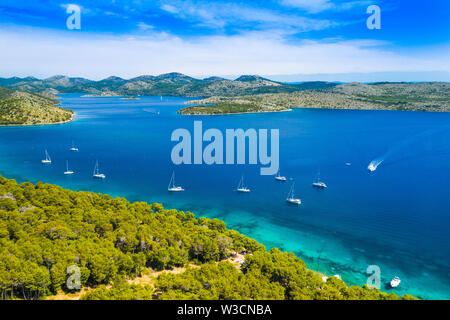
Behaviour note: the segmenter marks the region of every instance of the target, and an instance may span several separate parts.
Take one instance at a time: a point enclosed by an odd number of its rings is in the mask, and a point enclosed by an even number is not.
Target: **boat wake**
[[[381,159],[383,160],[376,159],[371,162],[370,163],[368,166],[368,170],[372,172],[376,170],[380,164],[385,160]]]
[[[394,145],[384,154],[371,161],[367,168],[371,172],[376,171],[379,166],[383,163],[385,165],[428,157],[438,157],[442,159],[450,154],[449,142],[450,140],[450,131],[448,127],[444,130],[429,130],[418,134],[403,140]]]

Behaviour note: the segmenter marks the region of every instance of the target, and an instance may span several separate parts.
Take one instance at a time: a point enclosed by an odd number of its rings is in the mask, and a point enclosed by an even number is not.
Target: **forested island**
[[[293,254],[274,249],[267,251],[263,245],[233,230],[227,229],[225,223],[216,219],[196,218],[193,213],[166,209],[160,204],[150,204],[142,202],[130,203],[125,199],[89,192],[75,192],[50,184],[26,182],[19,184],[15,181],[0,176],[0,299],[7,299],[109,299],[309,299],[368,299],[375,300],[398,299],[415,299],[409,295],[400,297],[393,293],[388,294],[375,289],[347,285],[336,277],[326,277],[308,269],[304,262]],[[82,291],[70,290],[66,283],[69,276],[67,268],[74,265],[80,268]]]
[[[48,95],[45,95],[16,90],[0,87],[0,126],[9,125],[27,125],[50,124],[63,123],[72,120],[74,113],[74,111],[54,106],[60,102]]]

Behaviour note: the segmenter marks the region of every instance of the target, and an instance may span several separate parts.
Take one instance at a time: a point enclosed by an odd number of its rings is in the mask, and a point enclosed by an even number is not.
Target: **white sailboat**
[[[49,154],[47,151],[48,150],[45,150],[45,154],[46,158],[40,162],[44,163],[42,164],[50,164],[52,162]]]
[[[80,150],[76,147],[75,146],[73,140],[72,142],[72,148],[71,146],[70,151],[75,152],[79,151]]]
[[[66,163],[66,172],[65,170],[64,175],[71,175],[75,173],[73,171],[69,169],[69,165],[67,160]]]
[[[93,174],[93,178],[100,179],[104,179],[107,177],[104,174],[100,173],[99,169],[99,165],[97,160],[96,163]]]
[[[282,176],[281,177],[280,171],[278,171],[276,177],[275,175],[275,180],[283,182],[286,182],[287,181],[286,177]]]
[[[245,187],[244,182],[244,176],[242,176],[238,186],[237,188],[237,192],[244,193],[249,193],[250,191],[251,190],[247,187]]]
[[[323,182],[320,180],[320,173],[319,173],[316,180],[312,183],[312,186],[318,188],[323,188],[321,189],[327,188],[327,185]]]
[[[175,186],[175,174],[173,171],[173,173],[170,180],[168,187],[168,191],[171,192],[181,192],[185,190],[183,188],[179,186]]]
[[[286,202],[290,204],[300,205],[301,204],[301,200],[297,198],[295,198],[294,192],[294,188],[295,182],[293,182],[290,190],[287,197]]]

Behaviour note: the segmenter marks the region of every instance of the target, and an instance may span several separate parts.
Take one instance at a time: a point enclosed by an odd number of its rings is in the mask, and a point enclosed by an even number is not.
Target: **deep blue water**
[[[140,200],[163,203],[167,207],[193,211],[198,216],[223,219],[227,225],[265,244],[268,248],[276,246],[295,253],[313,269],[332,275],[339,274],[349,284],[364,285],[368,276],[365,272],[369,265],[380,265],[383,291],[392,291],[384,286],[396,275],[402,279],[402,285],[393,292],[400,294],[409,293],[426,299],[450,299],[450,117],[448,113],[298,109],[291,112],[224,116],[183,116],[175,114],[187,99],[177,98],[143,97],[139,100],[122,100],[118,98],[83,98],[79,94],[62,95],[62,105],[72,108],[77,114],[74,122],[62,125],[0,128],[0,174],[21,181],[45,181],[75,190],[88,190],[126,197],[132,201]],[[171,132],[177,128],[193,129],[193,120],[202,120],[204,129],[266,128],[280,130],[280,158],[282,174],[296,180],[296,194],[304,202],[299,208],[287,206],[284,200],[291,184],[277,182],[271,177],[258,175],[260,166],[238,165],[233,166],[173,165],[169,156],[175,143],[170,141]],[[183,193],[167,194],[167,186],[173,169],[176,173],[177,182],[187,190]],[[252,192],[244,195],[233,192],[243,173]],[[329,187],[325,190],[312,189],[311,183],[319,171]],[[96,159],[107,178],[103,181],[92,180],[92,172]],[[385,161],[371,174],[366,167],[372,160],[382,157]],[[40,163],[47,148],[54,162],[47,166]],[[76,174],[64,177],[66,159]],[[68,152],[72,139],[80,150],[77,154]]]

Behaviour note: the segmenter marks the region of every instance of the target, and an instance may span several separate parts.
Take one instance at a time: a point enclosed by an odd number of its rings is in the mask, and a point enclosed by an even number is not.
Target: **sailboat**
[[[246,187],[245,188],[244,181],[244,176],[242,176],[237,189],[237,192],[244,193],[249,193],[250,191],[250,189]]]
[[[100,173],[99,169],[99,165],[97,160],[96,163],[93,174],[93,178],[100,179],[104,179],[107,177],[104,174]]]
[[[69,170],[68,160],[67,162],[66,160],[66,172],[65,170],[64,175],[71,175],[75,173],[71,170]]]
[[[48,150],[45,150],[45,154],[46,158],[40,162],[44,163],[42,164],[50,164],[52,162],[48,152],[46,151]]]
[[[74,146],[74,142],[72,140],[72,148],[71,146],[70,151],[75,152],[79,151],[79,149],[78,148]]]
[[[287,181],[286,177],[282,176],[281,177],[280,171],[278,171],[276,177],[275,175],[275,180],[283,182],[286,182]]]
[[[179,186],[175,186],[175,174],[173,171],[173,173],[170,180],[168,187],[168,191],[171,192],[181,192],[185,190],[183,188]]]
[[[320,181],[320,172],[317,177],[316,182],[315,180],[312,184],[312,186],[318,188],[323,188],[321,189],[327,188],[327,186],[324,182]]]
[[[287,197],[286,202],[290,204],[300,205],[302,200],[295,198],[294,192],[294,188],[295,182],[293,182],[290,190]]]

